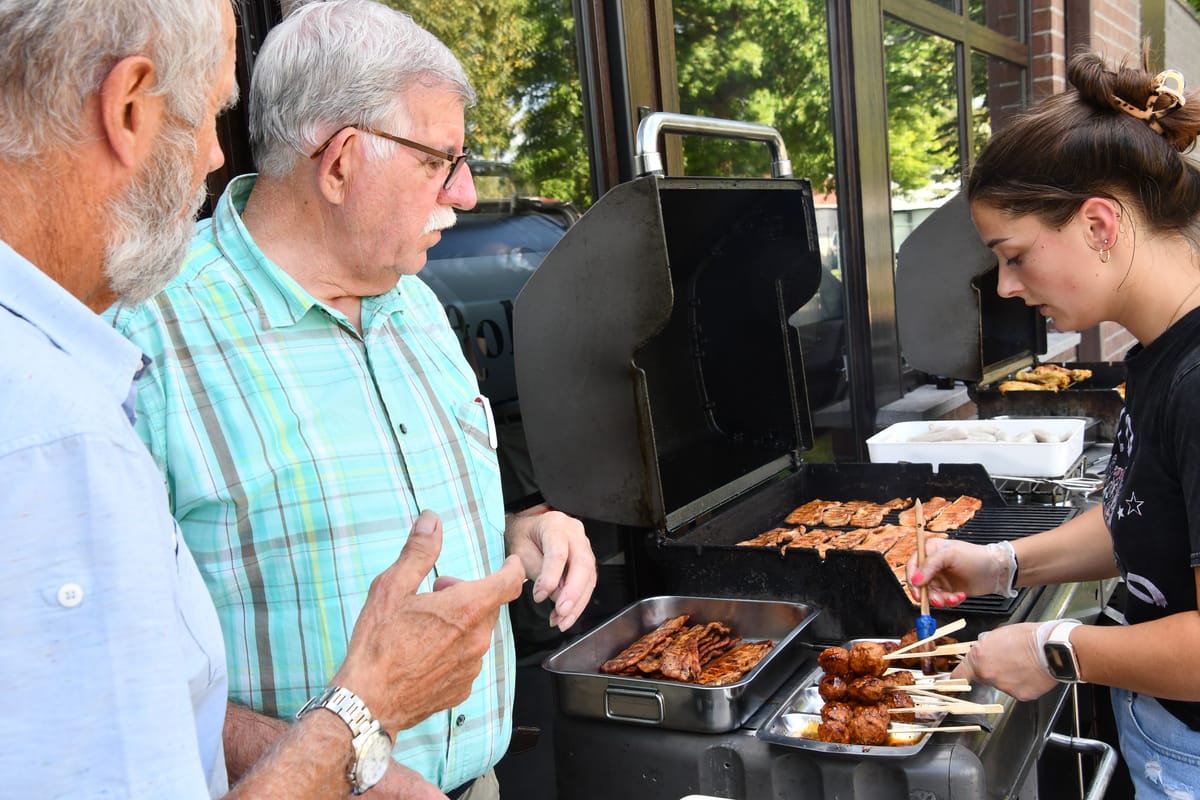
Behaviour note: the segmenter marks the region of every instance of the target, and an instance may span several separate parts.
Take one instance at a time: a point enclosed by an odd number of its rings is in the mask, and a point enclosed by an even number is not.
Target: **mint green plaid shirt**
[[[154,359],[138,391],[138,431],[164,472],[173,511],[216,604],[225,638],[231,699],[272,716],[291,716],[327,683],[346,655],[348,642],[373,578],[395,560],[420,509],[436,510],[444,523],[444,550],[422,590],[429,590],[436,573],[472,580],[497,570],[504,559],[504,512],[499,471],[475,377],[435,295],[417,276],[404,276],[392,292],[362,299],[362,336],[341,313],[318,302],[258,249],[239,219],[255,176],[235,178],[220,199],[212,219],[201,221],[182,272],[164,291],[140,307],[109,310],[114,326]],[[469,700],[398,734],[394,757],[446,790],[486,772],[503,755],[510,737],[515,666],[510,621],[504,613]]]

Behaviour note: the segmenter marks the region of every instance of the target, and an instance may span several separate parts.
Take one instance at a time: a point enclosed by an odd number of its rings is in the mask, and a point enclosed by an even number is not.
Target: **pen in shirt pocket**
[[[497,430],[494,416],[489,399],[481,395],[476,397],[474,402],[479,403],[482,407],[485,413],[488,438],[489,444],[494,451],[498,446]]]

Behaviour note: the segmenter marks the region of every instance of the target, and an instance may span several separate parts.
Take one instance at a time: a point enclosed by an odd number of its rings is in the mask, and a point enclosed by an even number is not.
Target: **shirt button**
[[[78,584],[73,582],[65,584],[59,588],[57,595],[57,599],[60,605],[66,608],[73,608],[77,606],[82,602],[83,596],[83,588]]]
[[[459,714],[455,721],[456,727],[461,727],[465,724],[466,718],[465,714]]]
[[[401,423],[399,426],[399,431],[402,435],[407,433],[407,428],[405,424]]]

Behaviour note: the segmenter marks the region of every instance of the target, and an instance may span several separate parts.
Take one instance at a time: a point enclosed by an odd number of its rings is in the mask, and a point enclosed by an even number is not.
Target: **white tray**
[[[1085,420],[1077,418],[1050,418],[925,421],[897,422],[866,440],[871,461],[881,463],[911,462],[938,465],[944,463],[980,463],[990,474],[1029,477],[1058,477],[1065,474],[1082,454]],[[942,427],[984,430],[997,428],[1012,436],[1035,429],[1055,434],[1062,441],[1042,443],[960,441],[918,442],[909,441],[914,437],[934,429]]]

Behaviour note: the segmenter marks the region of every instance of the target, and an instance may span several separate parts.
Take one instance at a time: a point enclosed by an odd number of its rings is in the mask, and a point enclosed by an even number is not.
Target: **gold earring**
[[[1106,238],[1103,243],[1102,247],[1099,252],[1099,259],[1101,263],[1109,263],[1111,259],[1111,252],[1109,248],[1109,240]]]

